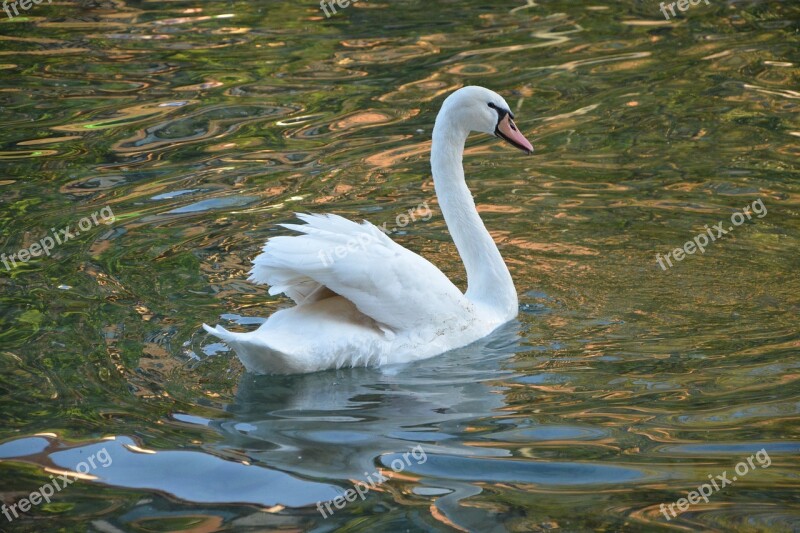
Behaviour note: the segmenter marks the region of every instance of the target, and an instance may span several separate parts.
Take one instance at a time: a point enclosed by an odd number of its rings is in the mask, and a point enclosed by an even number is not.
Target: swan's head
[[[460,89],[448,96],[443,104],[440,115],[447,116],[451,125],[471,131],[486,133],[502,138],[512,145],[528,153],[533,153],[533,146],[522,134],[513,122],[514,116],[505,100],[498,94],[488,89],[477,86],[468,86]]]

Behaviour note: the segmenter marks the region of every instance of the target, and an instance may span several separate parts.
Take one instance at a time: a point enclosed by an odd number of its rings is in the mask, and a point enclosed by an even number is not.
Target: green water
[[[110,460],[11,522],[0,514],[0,531],[680,531],[800,531],[800,358],[800,172],[800,6],[795,2],[701,2],[667,22],[655,1],[597,3],[362,0],[326,19],[315,1],[138,2],[88,1],[35,4],[12,19],[0,13],[0,252],[10,256],[66,228],[87,228],[49,252],[0,272],[0,500],[11,506],[90,457]],[[294,212],[335,213],[391,226],[398,215],[428,201],[435,216],[396,229],[392,238],[433,261],[462,288],[466,279],[434,198],[428,162],[431,125],[445,94],[472,83],[503,93],[537,153],[527,157],[485,135],[470,139],[464,167],[480,211],[509,265],[520,296],[520,318],[482,343],[407,367],[347,370],[281,378],[246,375],[234,354],[201,331],[203,321],[245,331],[288,303],[245,281],[251,258]],[[668,521],[661,510],[719,474],[731,478],[741,461],[748,472]],[[377,471],[392,477],[324,519],[316,508]],[[721,222],[726,233],[678,262],[673,251]],[[104,209],[113,211],[114,221],[90,220]],[[660,268],[657,255],[671,254],[672,267]]]

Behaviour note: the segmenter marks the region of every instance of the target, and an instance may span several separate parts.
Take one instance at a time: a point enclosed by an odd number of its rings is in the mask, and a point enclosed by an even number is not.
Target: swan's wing
[[[299,218],[307,224],[282,224],[302,234],[297,236],[280,236],[269,239],[260,255],[255,260],[249,279],[256,283],[271,285],[270,294],[285,293],[299,304],[321,298],[328,290],[338,294],[354,303],[361,312],[379,323],[394,329],[401,329],[445,321],[462,316],[471,309],[471,304],[456,286],[437,268],[427,260],[397,244],[375,226],[366,221],[359,224],[335,215],[318,215],[298,214]]]

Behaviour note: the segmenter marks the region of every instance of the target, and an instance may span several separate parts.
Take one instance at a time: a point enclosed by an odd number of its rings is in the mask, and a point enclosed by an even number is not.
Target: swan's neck
[[[477,211],[471,194],[465,182],[462,160],[465,143],[469,132],[451,123],[446,114],[440,114],[434,127],[431,160],[434,185],[443,216],[465,266],[468,283],[467,298],[475,303],[490,307],[505,320],[515,317],[518,311],[517,294],[507,267],[491,236],[485,227]]]

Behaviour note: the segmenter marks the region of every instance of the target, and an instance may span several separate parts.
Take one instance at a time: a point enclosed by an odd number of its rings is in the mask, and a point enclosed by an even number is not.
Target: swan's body
[[[302,235],[271,238],[255,261],[249,280],[270,286],[270,294],[286,293],[298,305],[275,312],[255,332],[231,333],[220,326],[204,328],[231,346],[249,371],[260,373],[303,373],[334,368],[407,362],[427,358],[472,343],[515,317],[519,308],[512,278],[495,244],[480,218],[465,182],[461,160],[466,139],[471,130],[497,134],[528,153],[533,148],[517,130],[506,102],[498,94],[480,87],[463,87],[445,100],[434,127],[431,160],[435,188],[443,215],[467,270],[468,290],[464,295],[436,266],[398,244],[369,222],[358,224],[335,215],[297,215],[306,225],[284,224]]]

